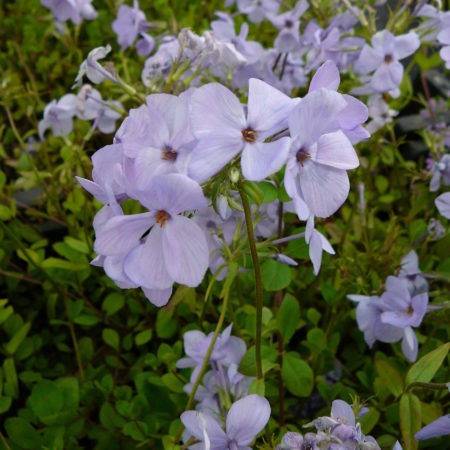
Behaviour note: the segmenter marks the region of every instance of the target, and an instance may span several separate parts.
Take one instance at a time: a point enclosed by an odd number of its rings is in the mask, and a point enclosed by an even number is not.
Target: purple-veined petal
[[[209,138],[214,136],[219,137],[225,137],[233,139],[242,139],[241,133],[246,127],[246,122],[243,107],[236,96],[229,90],[225,87],[217,83],[210,83],[199,88],[192,94],[191,101],[191,125],[193,134],[197,139],[201,139],[205,137]]]
[[[192,436],[201,441],[204,442],[205,438],[205,431],[210,442],[210,450],[224,450],[228,445],[228,440],[226,434],[221,428],[218,422],[210,415],[196,411],[186,411],[181,414],[180,418],[183,424]]]
[[[285,163],[289,152],[291,142],[289,137],[284,137],[275,141],[266,143],[260,142],[247,143],[244,148],[241,159],[242,173],[246,179],[254,181],[260,181],[279,171]]]
[[[417,338],[415,333],[411,327],[406,327],[404,331],[401,347],[403,353],[407,359],[411,362],[416,361],[418,352],[418,343]]]
[[[188,175],[201,184],[217,173],[237,155],[242,149],[244,145],[241,134],[240,136],[229,139],[218,136],[213,136],[199,140],[191,155],[188,171]]]
[[[362,48],[359,58],[355,63],[354,66],[355,71],[360,74],[366,74],[371,72],[375,70],[383,63],[384,57],[380,52],[367,45]]]
[[[364,103],[350,95],[342,94],[347,104],[346,108],[344,109],[339,117],[339,123],[343,129],[347,130],[352,129],[357,126],[365,122],[368,118],[368,108]]]
[[[332,60],[328,60],[318,68],[316,72],[311,81],[308,93],[318,89],[323,88],[335,91],[338,89],[340,82],[340,76],[339,71],[336,65]]]
[[[306,161],[300,173],[300,181],[301,195],[314,215],[323,218],[328,217],[338,210],[347,198],[349,190],[349,179],[346,171],[323,165],[314,163],[310,161]]]
[[[421,323],[427,311],[428,301],[428,293],[427,292],[414,296],[411,300],[413,310],[412,321],[411,326],[418,327]]]
[[[172,173],[165,175],[158,175],[154,177],[147,187],[146,193],[139,198],[142,204],[152,211],[165,211],[173,216],[182,212],[197,209],[201,209],[206,207],[207,203],[200,185],[195,181],[184,175]]]
[[[75,178],[76,178],[80,185],[100,202],[105,205],[108,201],[108,197],[103,188],[96,183],[93,182],[87,179],[76,176]]]
[[[175,216],[166,222],[163,229],[163,242],[164,258],[167,269],[173,279],[178,283],[193,287],[197,286],[202,280],[209,264],[209,251],[205,235],[202,229],[193,221],[183,216]]]
[[[397,88],[400,84],[403,77],[403,68],[402,64],[397,61],[393,61],[389,63],[382,63],[379,67],[375,72],[372,78],[370,83],[373,88],[379,92],[386,92]]]
[[[311,143],[316,142],[322,134],[334,131],[336,131],[336,120],[338,116],[346,107],[347,103],[342,95],[330,90],[324,89],[318,89],[306,95],[296,107],[291,112],[288,120],[290,133],[292,137],[301,137],[302,142]]]
[[[331,417],[332,417],[340,422],[353,427],[355,426],[355,418],[353,410],[351,406],[342,400],[335,400],[332,402],[331,413]]]
[[[348,169],[353,169],[359,166],[359,159],[350,141],[341,130],[335,132],[324,134],[318,139],[317,151],[314,160],[316,162],[339,169],[350,170]]]
[[[400,60],[409,56],[415,52],[420,46],[420,41],[418,35],[414,32],[410,32],[400,36],[395,37],[394,42],[394,55],[396,59]]]
[[[124,262],[124,270],[127,276],[134,282],[141,286],[153,289],[167,289],[172,286],[174,279],[170,276],[166,266],[163,249],[163,234],[162,229],[159,225],[155,225],[145,239],[145,242],[139,245],[128,254]]]
[[[270,416],[271,410],[269,402],[263,397],[256,395],[249,395],[233,403],[228,413],[226,420],[226,430],[228,438],[236,442],[238,446],[249,446],[257,434],[264,428],[268,421]]]
[[[156,289],[142,288],[143,291],[148,300],[157,307],[161,307],[167,304],[172,294],[172,286],[166,289]]]
[[[133,215],[112,217],[105,225],[97,236],[94,245],[94,249],[98,254],[107,255],[117,255],[126,253],[138,245],[141,237],[153,224],[155,220],[153,212]]]
[[[447,414],[440,417],[424,427],[415,434],[414,438],[417,440],[422,440],[429,439],[441,436],[445,436],[450,434],[450,414]]]
[[[295,103],[290,97],[261,80],[252,77],[249,81],[248,110],[247,123],[249,127],[257,130],[257,139],[262,140],[287,127],[287,118]]]

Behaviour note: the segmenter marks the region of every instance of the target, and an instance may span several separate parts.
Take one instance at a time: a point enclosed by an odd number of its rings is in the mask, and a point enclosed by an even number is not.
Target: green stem
[[[185,410],[186,411],[191,409],[193,404],[195,395],[205,373],[209,363],[210,359],[214,346],[222,327],[224,321],[227,308],[230,290],[228,288],[225,293],[221,313],[213,337],[206,354],[201,368],[194,385],[189,397]],[[177,432],[175,439],[175,443],[179,442],[183,429],[182,423]]]
[[[247,195],[241,187],[239,190],[243,206],[249,244],[254,269],[255,279],[256,315],[256,325],[255,348],[256,365],[257,379],[260,380],[264,379],[262,368],[261,346],[262,328],[263,295],[261,269],[257,251],[249,201]]]
[[[418,382],[414,382],[407,386],[406,391],[407,392],[411,391],[417,388],[420,388],[434,390],[441,390],[448,389],[449,383],[434,383]]]

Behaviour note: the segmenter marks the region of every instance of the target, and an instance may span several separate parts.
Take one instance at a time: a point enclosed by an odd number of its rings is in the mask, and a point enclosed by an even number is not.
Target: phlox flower
[[[112,23],[112,29],[117,34],[118,42],[121,47],[122,51],[130,47],[136,39],[139,33],[146,30],[148,24],[144,12],[139,9],[139,5],[137,0],[133,0],[133,8],[123,3],[119,8],[117,18]]]
[[[195,139],[190,130],[188,108],[187,102],[182,97],[166,94],[154,94],[147,97],[147,105],[133,111],[121,127],[119,138],[124,147],[124,155],[129,159],[126,164],[128,176],[132,179],[136,189],[145,190],[147,185],[153,176],[162,174],[175,173],[187,174],[187,168],[190,154],[195,143]]]
[[[292,99],[259,79],[250,79],[247,110],[235,95],[225,87],[216,83],[207,84],[197,89],[191,96],[191,123],[193,135],[199,140],[192,154],[188,174],[199,182],[204,182],[219,171],[238,154],[242,151],[241,166],[244,177],[251,180],[261,180],[281,169],[285,161],[289,148],[290,139],[286,136],[271,142],[265,142],[266,139],[285,128],[288,114],[295,103]]]
[[[450,19],[449,22],[449,26],[441,31],[438,35],[437,38],[439,43],[444,45],[443,46],[439,52],[441,57],[445,62],[446,68],[450,70]]]
[[[450,186],[450,154],[446,154],[442,156],[439,162],[434,162],[431,158],[431,172],[432,174],[430,184],[430,191],[435,192],[439,190],[442,182],[444,186]]]
[[[250,446],[256,435],[264,428],[268,421],[270,416],[271,410],[269,402],[263,397],[256,395],[248,395],[232,404],[226,416],[226,424],[224,432],[221,424],[212,416],[208,414],[195,411],[185,411],[181,416],[181,420],[189,433],[201,442],[202,448],[210,448],[216,450],[251,450]],[[194,449],[199,448],[196,443],[187,448]]]
[[[83,20],[81,19],[91,20],[96,19],[98,15],[92,5],[92,0],[41,0],[41,4],[51,10],[55,19],[60,22],[64,22],[70,19],[73,23],[78,24]]]
[[[110,44],[105,47],[99,47],[94,49],[89,52],[88,57],[84,60],[80,66],[79,71],[75,80],[75,86],[81,85],[84,74],[93,84],[98,84],[107,79],[118,85],[118,82],[114,74],[104,68],[98,61],[105,58],[111,50]]]
[[[51,128],[54,136],[66,136],[73,130],[73,117],[76,112],[76,97],[72,94],[67,94],[57,101],[53,100],[45,107],[43,119],[38,123],[38,130],[41,141],[43,140],[45,131],[49,128]]]
[[[263,21],[269,14],[276,14],[279,8],[279,2],[276,0],[237,0],[237,5],[240,12],[247,15],[249,20],[254,23],[259,23]]]
[[[161,77],[168,74],[172,66],[173,62],[179,54],[180,50],[180,45],[175,36],[167,36],[162,39],[160,44],[155,53],[145,61],[144,67],[141,76],[142,81],[145,86],[151,84],[153,78]]]
[[[394,117],[398,115],[398,111],[391,109],[388,104],[384,100],[381,94],[375,94],[371,95],[368,101],[368,111],[371,121],[367,124],[366,128],[369,133],[373,134],[381,128],[388,124],[392,123]]]
[[[349,188],[349,179],[346,171],[358,167],[359,161],[355,151],[350,141],[338,125],[338,117],[344,111],[348,104],[344,97],[330,89],[321,88],[309,93],[301,101],[290,113],[288,122],[292,141],[289,152],[284,179],[286,191],[293,200],[299,218],[305,220],[312,214],[321,218],[329,217],[340,207],[348,196]]]
[[[154,177],[145,192],[141,192],[137,197],[141,204],[148,208],[150,212],[125,216],[116,216],[110,219],[97,235],[94,246],[96,252],[101,255],[119,257],[124,273],[134,284],[150,291],[170,292],[173,282],[195,287],[201,282],[208,266],[209,255],[205,236],[203,231],[197,224],[181,213],[206,207],[206,200],[199,185],[181,174],[168,174]],[[168,296],[164,303],[168,301]]]
[[[194,370],[191,379],[196,379],[205,358],[208,349],[213,337],[213,332],[207,335],[200,331],[196,330],[192,330],[185,333],[183,337],[185,352],[187,356],[178,360],[176,364],[177,368],[185,368],[192,367]],[[209,362],[212,364],[221,365],[227,367],[234,364],[238,366],[246,350],[246,346],[243,340],[231,335],[232,325],[231,323],[218,337],[214,345],[212,353]]]
[[[442,436],[450,435],[450,414],[447,414],[440,417],[427,425],[417,432],[413,437],[417,440],[424,440]]]
[[[372,46],[366,44],[363,48],[358,59],[354,65],[355,71],[360,74],[367,74],[374,72],[369,84],[373,90],[380,93],[394,91],[398,88],[402,80],[404,71],[403,65],[399,61],[413,54],[420,47],[420,42],[416,33],[412,32],[398,36],[394,36],[389,30],[383,30],[372,36],[371,42]]]

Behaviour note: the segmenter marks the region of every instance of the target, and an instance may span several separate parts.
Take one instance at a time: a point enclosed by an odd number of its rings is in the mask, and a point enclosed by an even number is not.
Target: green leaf
[[[112,315],[116,313],[123,308],[123,307],[125,303],[124,297],[122,294],[118,293],[110,293],[104,300],[102,306],[102,310],[105,311],[108,316]]]
[[[89,245],[88,247],[87,243],[69,236],[66,236],[64,240],[65,243],[74,250],[84,254],[89,254],[90,252]]]
[[[79,271],[90,268],[88,264],[79,264],[57,258],[51,257],[42,262],[42,268],[47,269],[59,269],[71,271]]]
[[[419,359],[409,370],[406,377],[406,383],[410,384],[414,382],[430,382],[442,364],[450,349],[450,343],[446,343]]]
[[[388,361],[378,359],[375,363],[378,374],[382,381],[384,385],[395,397],[399,397],[402,393],[404,388],[403,379],[401,375],[396,368],[391,365]]]
[[[107,328],[103,330],[102,335],[103,341],[108,345],[117,351],[119,351],[120,342],[120,338],[118,333],[114,330],[109,328]]]
[[[135,336],[135,340],[136,346],[140,346],[145,344],[151,340],[152,336],[152,330],[150,329],[146,330],[145,330],[139,333]]]
[[[171,317],[171,313],[169,313],[162,309],[160,309],[157,314],[156,327],[156,332],[158,337],[163,339],[167,339],[171,337],[176,333],[178,326],[177,322]]]
[[[0,414],[2,414],[9,410],[10,407],[12,403],[12,398],[8,396],[0,396]]]
[[[19,391],[17,375],[14,360],[12,357],[4,359],[3,367],[6,383],[4,389],[5,393],[15,398],[18,396]]]
[[[82,314],[78,316],[73,319],[73,322],[79,325],[90,326],[92,326],[100,322],[99,318],[95,315],[86,313],[87,314]]]
[[[277,291],[286,288],[290,284],[291,280],[291,270],[289,266],[278,262],[274,260],[269,259],[264,262],[261,267],[262,279],[264,288],[268,291]]]
[[[166,373],[168,374],[164,374],[161,378],[165,386],[166,386],[172,391],[178,393],[182,393],[184,384],[172,373]]]
[[[421,403],[417,396],[410,393],[406,393],[401,396],[399,407],[400,427],[406,450],[416,450],[418,447],[418,443],[414,438],[415,433],[421,428]]]
[[[16,418],[10,418],[6,420],[4,425],[9,437],[15,444],[24,449],[35,450],[41,448],[41,443],[42,439],[39,433],[24,419],[15,417]]]
[[[380,412],[374,408],[371,407],[368,413],[363,416],[359,421],[361,425],[362,431],[364,434],[368,434],[375,426],[377,424],[380,417]]]
[[[29,401],[31,408],[36,416],[38,417],[41,422],[49,425],[55,423],[63,407],[64,401],[63,394],[55,382],[44,379],[37,383],[34,387],[28,401]]]
[[[253,380],[249,388],[248,392],[249,396],[251,394],[256,394],[263,397],[265,396],[265,383],[263,379],[256,379],[254,380]]]
[[[13,355],[16,351],[19,346],[23,341],[27,335],[29,331],[31,326],[31,322],[28,322],[23,325],[15,334],[5,347],[6,352],[11,355]]]
[[[272,183],[268,182],[256,182],[254,183],[263,193],[263,203],[271,203],[275,201],[277,199],[278,195],[278,191],[277,189]]]
[[[300,318],[300,309],[299,304],[295,297],[289,294],[286,294],[281,305],[281,306],[277,312],[276,317],[278,329],[282,337],[285,344],[287,344],[294,334],[299,322]]]
[[[239,371],[241,374],[249,376],[256,376],[256,367],[255,346],[251,346],[247,351],[241,361]],[[262,365],[263,373],[265,373],[277,366],[276,362],[278,353],[275,349],[269,346],[262,345],[261,349]]]
[[[314,383],[314,375],[312,369],[306,362],[301,359],[300,355],[294,352],[289,352],[284,355],[281,373],[282,373],[282,378],[288,390],[294,395],[300,397],[306,397],[310,395],[312,391]]]

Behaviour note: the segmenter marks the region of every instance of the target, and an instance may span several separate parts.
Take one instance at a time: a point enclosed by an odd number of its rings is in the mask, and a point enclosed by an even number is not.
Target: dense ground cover
[[[449,449],[449,326],[450,236],[448,232],[450,170],[449,91],[450,12],[433,2],[410,2],[161,0],[134,2],[74,0],[0,0],[1,81],[0,136],[0,449],[146,448],[263,449]]]

